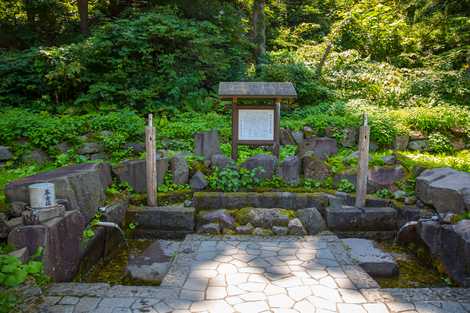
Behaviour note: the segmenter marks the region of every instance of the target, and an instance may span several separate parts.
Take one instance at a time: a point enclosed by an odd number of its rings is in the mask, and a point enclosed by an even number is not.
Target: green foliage
[[[87,226],[84,230],[82,235],[84,240],[86,241],[92,239],[95,235],[94,227],[95,227],[97,223],[101,222],[101,218],[103,217],[102,213],[98,212],[96,212],[95,215]]]
[[[341,179],[337,187],[338,191],[346,192],[347,193],[351,193],[355,191],[355,186],[349,180],[345,179]]]
[[[72,111],[89,111],[98,108],[102,110],[118,109],[121,105],[147,112],[167,110],[173,113],[176,107],[188,109],[200,109],[200,104],[204,104],[212,98],[212,88],[220,81],[237,79],[247,53],[247,44],[243,37],[235,34],[240,29],[224,29],[208,21],[198,21],[182,18],[172,9],[160,7],[160,8],[137,14],[104,25],[93,32],[92,36],[81,42],[56,48],[34,48],[24,53],[8,53],[0,54],[0,74],[2,78],[0,85],[0,101],[9,105],[26,106],[63,112],[73,105]]]
[[[42,262],[36,260],[42,253],[42,249],[38,249],[38,251],[32,256],[31,260],[24,264],[20,261],[17,257],[8,255],[0,255],[0,286],[8,288],[16,287],[23,283],[28,276],[35,278],[40,282],[46,282],[47,278],[44,277],[43,270],[43,266]]]
[[[209,187],[213,190],[219,190],[225,192],[235,192],[241,190],[247,190],[251,189],[260,184],[261,180],[259,177],[259,173],[262,172],[262,169],[246,170],[248,169],[240,168],[239,170],[227,167],[223,169],[215,169],[212,174],[208,177]]]
[[[429,146],[429,150],[436,153],[449,153],[453,152],[453,147],[449,139],[445,136],[438,132],[436,132],[429,135],[428,142]]]
[[[311,179],[304,179],[303,182],[303,187],[307,189],[314,190],[321,188],[322,184],[322,182],[317,180]]]
[[[430,168],[449,167],[466,172],[470,172],[470,150],[465,150],[458,152],[454,155],[446,155],[440,154],[434,155],[429,153],[421,152],[401,152],[401,162],[408,168],[412,168],[418,166],[426,168]]]
[[[177,184],[173,183],[173,178],[172,174],[168,173],[167,173],[164,178],[164,182],[163,184],[158,186],[158,192],[162,192],[165,193],[169,192],[182,191],[191,190],[191,187],[187,184]]]
[[[376,192],[375,195],[380,198],[387,199],[391,199],[393,197],[393,193],[388,189],[384,188],[385,189],[381,189]]]

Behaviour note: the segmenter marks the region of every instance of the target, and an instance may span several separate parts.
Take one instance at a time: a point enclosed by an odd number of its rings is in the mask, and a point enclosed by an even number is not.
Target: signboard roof
[[[292,83],[288,82],[221,82],[219,85],[219,96],[222,98],[232,98],[236,97],[241,98],[296,98],[297,94],[294,87]]]

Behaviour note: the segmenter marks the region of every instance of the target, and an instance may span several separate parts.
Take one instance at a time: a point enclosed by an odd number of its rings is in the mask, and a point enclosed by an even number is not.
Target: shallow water
[[[143,252],[154,240],[132,239],[128,241],[128,246],[122,245],[120,248],[116,249],[116,252],[109,256],[103,261],[99,263],[86,273],[81,275],[81,277],[77,277],[76,281],[90,283],[95,283],[99,282],[108,283],[112,285],[159,285],[159,282],[153,282],[141,281],[132,279],[127,275],[126,270],[129,255],[137,255]]]
[[[415,246],[405,246],[397,245],[390,241],[382,241],[377,243],[378,246],[385,251],[393,254],[397,261],[399,268],[399,275],[394,277],[387,278],[379,277],[373,277],[379,284],[381,288],[414,288],[437,287],[445,287],[452,286],[452,283],[445,273],[440,273],[432,262],[432,257]]]

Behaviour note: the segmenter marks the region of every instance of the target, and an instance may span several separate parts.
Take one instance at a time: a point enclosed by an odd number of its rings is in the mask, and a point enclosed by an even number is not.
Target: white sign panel
[[[239,113],[238,124],[238,134],[239,140],[259,140],[270,141],[274,140],[274,109],[272,110],[241,109],[237,112]]]

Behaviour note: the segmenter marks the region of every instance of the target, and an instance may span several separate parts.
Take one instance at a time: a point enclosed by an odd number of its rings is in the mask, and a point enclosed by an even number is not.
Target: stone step
[[[393,208],[389,207],[373,207],[359,208],[351,206],[342,206],[340,207],[330,207],[326,209],[326,219],[328,228],[333,231],[383,231],[396,230],[398,217],[397,211]]]

